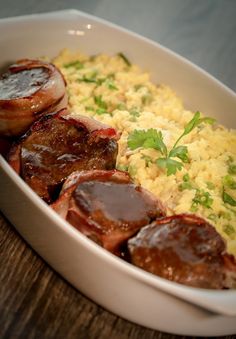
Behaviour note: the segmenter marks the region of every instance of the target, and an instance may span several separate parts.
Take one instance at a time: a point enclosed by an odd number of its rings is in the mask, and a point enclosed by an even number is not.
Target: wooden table
[[[105,338],[125,338],[176,338],[176,336],[147,329],[124,320],[108,312],[78,292],[48,266],[23,240],[4,216],[0,216],[0,338]],[[234,90],[236,90],[236,1],[232,0],[161,0],[128,0],[124,1],[108,0],[43,0],[9,0],[5,1],[0,0],[0,17],[5,17],[70,8],[75,8],[107,19],[159,42],[188,58],[209,72]],[[235,338],[235,336],[228,336],[227,338]]]

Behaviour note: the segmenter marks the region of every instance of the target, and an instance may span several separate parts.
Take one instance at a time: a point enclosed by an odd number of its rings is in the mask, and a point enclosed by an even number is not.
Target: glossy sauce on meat
[[[66,84],[62,74],[53,64],[37,60],[23,59],[10,66],[6,72],[0,76],[0,136],[9,137],[18,137],[26,132],[30,125],[41,116],[49,112],[54,112],[67,106]]]
[[[6,100],[29,96],[33,94],[38,90],[48,81],[49,75],[47,70],[43,68],[36,68],[29,70],[25,70],[18,73],[7,74],[3,75],[0,79],[0,99],[6,99]]]
[[[72,174],[71,176],[63,186],[61,194],[59,198],[52,206],[55,210],[81,232],[108,250],[120,256],[120,249],[127,239],[136,233],[142,227],[149,223],[157,217],[165,215],[165,212],[158,200],[150,193],[139,186],[133,184],[128,174],[124,172],[116,171],[97,171],[99,170]]]
[[[20,140],[19,144],[12,148],[9,158],[9,162],[16,171],[20,173],[22,177],[36,193],[46,201],[51,202],[63,182],[73,171],[91,169],[111,169],[115,167],[117,151],[117,143],[114,136],[110,138],[106,137],[98,137],[91,140],[92,132],[90,134],[88,123],[91,119],[87,120],[87,126],[78,119],[67,119],[68,110],[63,110],[54,114],[48,114],[35,123],[33,125],[27,134]],[[97,124],[97,129],[107,131],[108,127],[104,125]]]
[[[175,215],[177,216],[167,217],[156,221],[142,229],[135,237],[129,240],[128,245],[131,256],[131,262],[147,271],[173,281],[192,286],[204,288],[221,289],[226,287],[226,275],[225,258],[230,256],[226,255],[226,249],[224,241],[211,225],[204,220],[193,215]]]
[[[119,227],[125,229],[134,226],[135,228],[140,225],[142,226],[148,224],[156,215],[156,208],[155,203],[151,200],[145,199],[143,194],[139,187],[131,183],[119,183],[110,181],[108,182],[95,180],[93,181],[89,181],[78,184],[73,194],[73,197],[78,207],[89,217],[101,225],[105,229]]]

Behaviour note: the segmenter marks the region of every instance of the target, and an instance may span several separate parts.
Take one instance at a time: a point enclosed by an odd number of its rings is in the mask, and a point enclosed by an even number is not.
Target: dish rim
[[[37,195],[10,166],[0,154],[0,165],[7,170],[9,175],[14,182],[36,206],[37,205],[42,212],[47,214],[48,216],[61,230],[66,232],[70,237],[74,238],[81,243],[95,255],[116,266],[119,270],[140,280],[147,285],[157,288],[166,293],[176,296],[183,300],[188,300],[182,298],[182,292],[194,291],[198,291],[201,295],[205,293],[215,295],[226,295],[232,297],[236,297],[236,290],[216,290],[202,289],[179,284],[149,273],[115,256],[95,243],[79,232],[65,220],[64,220],[41,199]],[[74,9],[70,9],[66,10],[56,11],[42,13],[9,17],[0,19],[0,26],[5,23],[23,22],[25,20],[40,20],[50,18],[55,19],[57,22],[61,17],[63,20],[62,14],[74,15],[79,17],[81,16],[86,19],[91,19],[106,26],[111,27],[148,43],[155,47],[159,47],[181,61],[189,65],[196,70],[216,83],[221,88],[229,94],[236,100],[236,93],[220,81],[203,69],[182,56],[178,54],[166,47],[148,38],[131,31],[118,25],[90,14]],[[205,308],[204,301],[201,305]],[[13,225],[19,233],[18,228]],[[229,315],[236,315],[235,314],[227,314]]]

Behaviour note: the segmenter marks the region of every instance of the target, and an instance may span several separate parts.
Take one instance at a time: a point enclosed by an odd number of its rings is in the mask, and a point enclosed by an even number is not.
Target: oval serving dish
[[[177,334],[202,336],[228,335],[236,333],[236,290],[217,291],[194,289],[196,296],[195,305],[187,301],[193,289],[163,279],[143,271],[121,260],[100,247],[87,238],[62,219],[37,196],[10,167],[0,155],[0,207],[3,212],[29,244],[58,272],[73,285],[88,297],[112,312],[126,319],[153,329]],[[193,111],[200,110],[209,116],[215,117],[218,121],[229,127],[236,127],[235,117],[236,95],[230,90],[196,66],[156,43],[89,15],[73,10],[5,19],[0,20],[0,44],[1,48],[0,67],[21,58],[32,58],[46,55],[50,57],[56,56],[60,50],[66,47],[73,50],[80,50],[87,54],[95,54],[99,53],[114,54],[118,51],[124,52],[131,61],[150,72],[153,82],[170,85],[184,101],[186,107]],[[206,298],[218,299],[218,303],[213,313],[211,306],[207,305]]]

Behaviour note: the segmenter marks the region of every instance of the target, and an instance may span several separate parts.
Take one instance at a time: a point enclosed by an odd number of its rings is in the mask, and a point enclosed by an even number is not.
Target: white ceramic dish
[[[58,272],[83,293],[107,309],[124,318],[147,327],[176,334],[206,336],[236,334],[236,291],[206,291],[179,285],[152,275],[122,261],[101,248],[78,232],[47,206],[14,172],[0,156],[0,205],[3,212],[29,244]],[[104,21],[74,10],[58,12],[0,20],[0,66],[20,58],[29,58],[45,55],[54,56],[64,47],[82,51],[87,54],[124,52],[131,60],[151,72],[154,82],[169,84],[184,99],[185,105],[193,110],[202,110],[209,116],[213,116],[229,127],[236,126],[234,114],[236,106],[236,95],[212,77],[189,62],[157,44]],[[205,308],[219,311],[214,313],[183,300],[191,300],[193,289],[195,294],[193,302]],[[214,307],[210,305],[211,299],[217,303]]]

